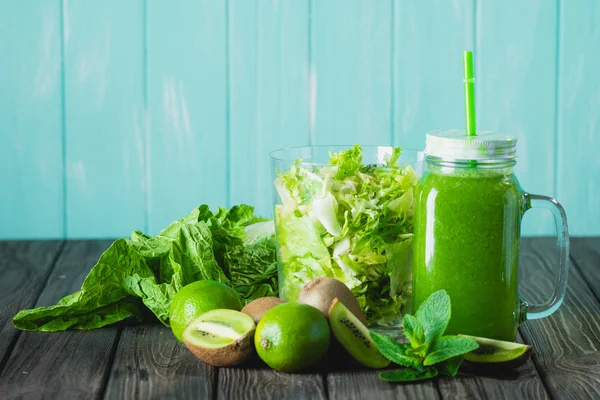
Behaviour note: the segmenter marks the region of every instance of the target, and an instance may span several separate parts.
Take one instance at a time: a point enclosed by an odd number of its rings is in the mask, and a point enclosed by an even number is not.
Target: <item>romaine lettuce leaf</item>
[[[195,209],[188,215],[174,222],[156,236],[149,236],[137,231],[133,232],[130,239],[118,239],[101,256],[84,281],[81,290],[63,298],[56,305],[20,311],[13,319],[13,323],[18,329],[44,331],[98,328],[131,317],[142,318],[146,307],[163,323],[168,325],[170,304],[173,297],[181,287],[198,280],[216,280],[231,286],[247,301],[266,295],[277,295],[276,247],[273,222],[264,222],[254,216],[252,207],[243,205],[233,207],[229,210],[220,207],[214,214],[204,205]]]
[[[245,227],[245,236],[241,245],[232,246],[228,247],[224,254],[224,262],[230,275],[231,285],[242,297],[247,302],[263,296],[277,296],[278,290],[276,252],[275,229],[273,221],[255,222]]]

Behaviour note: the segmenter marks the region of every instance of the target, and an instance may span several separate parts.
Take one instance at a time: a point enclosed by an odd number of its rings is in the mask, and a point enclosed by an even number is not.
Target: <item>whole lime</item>
[[[241,311],[242,305],[240,297],[236,291],[221,282],[210,280],[201,280],[186,285],[175,294],[170,307],[170,325],[173,333],[179,341],[182,341],[182,335],[185,328],[190,322],[205,312],[215,309],[232,309],[237,311]]]
[[[294,302],[290,302],[275,306],[264,315],[257,326],[254,339],[256,349],[260,358],[273,369],[286,372],[293,372],[305,369],[317,363],[327,352],[330,341],[330,331],[328,323],[322,313],[314,307],[305,304]]]

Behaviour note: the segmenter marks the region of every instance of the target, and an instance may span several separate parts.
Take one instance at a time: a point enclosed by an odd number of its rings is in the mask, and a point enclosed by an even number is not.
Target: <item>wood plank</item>
[[[273,188],[269,152],[284,147],[308,145],[310,141],[309,127],[308,52],[308,0],[259,1],[233,0],[229,2],[230,137],[229,190],[231,204],[252,204],[259,215],[269,216],[273,214],[272,192]]]
[[[311,1],[311,29],[310,103],[312,140],[313,144],[333,145],[342,145],[358,143],[368,145],[389,145],[391,141],[391,61],[392,57],[391,42],[392,32],[391,1],[346,0],[331,0],[327,1]]]
[[[159,324],[145,324],[137,326],[127,326],[122,331],[107,385],[104,399],[163,399],[167,398],[188,399],[214,399],[214,386],[216,382],[217,369],[198,360],[173,336],[169,328]]]
[[[177,0],[173,1],[147,1],[147,26],[148,112],[149,123],[147,164],[152,167],[148,172],[148,191],[149,232],[155,234],[176,219],[187,214],[200,204],[207,204],[212,207],[223,206],[227,201],[228,164],[227,111],[226,2],[209,0]]]
[[[219,368],[218,381],[216,391],[218,399],[236,399],[240,398],[261,400],[302,399],[328,399],[322,375],[317,373],[307,373],[291,374],[274,371],[264,365],[250,365],[237,368]]]
[[[55,333],[27,332],[21,334],[0,377],[0,398],[88,398],[97,398],[102,392],[116,346],[119,330],[116,326],[90,331],[71,331]],[[54,304],[62,297],[79,289],[85,277],[102,252],[110,245],[110,241],[74,241],[67,243],[54,268],[35,306],[46,306]]]
[[[465,364],[461,369],[460,373],[455,378],[443,377],[438,380],[438,387],[443,398],[448,399],[479,399],[483,398],[502,399],[514,398],[519,399],[550,399],[548,394],[532,360],[529,360],[526,364],[513,371],[504,371],[498,374],[482,373],[475,367]],[[518,334],[517,341],[523,343],[522,337]]]
[[[0,243],[0,368],[1,372],[20,333],[12,324],[12,319],[19,310],[33,307],[63,247],[63,241],[9,241]]]
[[[579,271],[571,265],[565,301],[555,314],[544,319],[527,321],[519,329],[525,341],[534,346],[533,360],[548,391],[553,398],[568,399],[600,398],[600,313],[600,304],[582,277]],[[550,295],[554,285],[554,272],[557,262],[557,253],[554,238],[540,238],[523,241],[521,248],[523,258],[521,263],[522,289],[523,298],[529,301],[538,301]]]
[[[571,256],[575,266],[581,274],[594,293],[596,298],[600,300],[600,237],[589,237],[585,238],[575,238],[571,239]]]
[[[597,151],[600,147],[600,72],[600,31],[598,23],[600,19],[600,3],[596,0],[581,0],[577,1],[560,1],[560,21],[558,85],[558,110],[557,169],[557,197],[565,206],[573,234],[580,235],[599,235],[600,205],[600,159],[597,155]]]
[[[398,146],[422,150],[425,145],[425,133],[432,130],[458,128],[464,128],[462,53],[464,49],[474,49],[474,0],[433,2],[416,0],[394,0],[393,69],[393,143]]]
[[[100,2],[88,2],[76,1],[64,2],[64,53],[65,82],[66,200],[67,238],[88,238],[128,236],[134,229],[145,229],[145,161],[143,129],[145,124],[144,101],[144,50],[142,0],[123,1],[117,0],[107,0]]]
[[[557,8],[556,1],[538,0],[524,2],[519,0],[508,0],[501,2],[480,2],[477,6],[477,48],[475,54],[477,62],[475,74],[476,81],[478,116],[478,129],[492,130],[512,135],[518,139],[518,157],[515,174],[526,191],[551,196],[556,196],[555,177],[555,110],[556,100]],[[554,225],[552,213],[534,210],[526,214],[522,227],[524,235],[554,235]]]
[[[64,235],[63,190],[63,127],[61,115],[62,111],[61,22],[61,1],[34,0],[30,1],[2,2],[0,17],[0,177],[3,189],[0,201],[0,226],[0,238],[6,239],[27,238],[58,238]]]
[[[382,381],[378,375],[380,371],[368,370],[347,370],[345,371],[335,371],[327,373],[327,384],[329,399],[338,399],[342,400],[349,399],[378,399],[383,398],[406,399],[438,399],[439,395],[434,381],[420,382],[416,384],[399,384]]]

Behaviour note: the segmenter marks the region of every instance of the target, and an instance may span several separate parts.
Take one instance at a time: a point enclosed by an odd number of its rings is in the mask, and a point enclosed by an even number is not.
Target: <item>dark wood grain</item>
[[[337,399],[341,400],[350,399],[381,399],[385,398],[402,399],[438,399],[439,395],[436,389],[434,381],[428,381],[416,384],[402,384],[386,382],[381,380],[378,375],[380,371],[368,370],[354,370],[350,371],[341,371],[331,372],[327,374],[327,383],[329,399]]]
[[[524,340],[534,346],[533,360],[514,372],[493,376],[480,374],[472,369],[463,369],[457,378],[410,384],[390,384],[380,380],[377,371],[339,368],[323,368],[321,373],[289,374],[276,372],[257,362],[237,368],[215,368],[198,361],[172,335],[169,329],[159,324],[146,324],[124,327],[110,327],[92,331],[74,331],[55,333],[16,332],[9,321],[18,309],[53,304],[61,297],[76,290],[99,256],[109,245],[111,241],[87,241],[67,242],[61,253],[61,242],[0,242],[0,356],[11,351],[0,374],[0,398],[135,398],[179,398],[322,399],[427,398],[476,399],[482,398],[573,399],[600,399],[600,238],[572,239],[572,260],[567,297],[560,309],[548,318],[526,322],[519,328]],[[550,295],[554,282],[555,258],[554,239],[536,239],[523,240],[521,271],[523,297],[530,301],[541,301]]]
[[[484,398],[497,399],[546,399],[550,398],[533,363],[530,359],[526,364],[515,370],[503,371],[492,374],[486,371],[478,371],[475,366],[465,364],[456,378],[441,377],[438,382],[438,387],[443,399],[480,399]],[[517,341],[523,343],[522,338],[518,334]]]
[[[571,257],[575,265],[594,293],[597,299],[600,299],[600,237],[595,237],[593,238],[575,238],[571,240]]]
[[[176,339],[169,328],[159,324],[145,324],[143,325],[126,327],[122,332],[109,378],[105,395],[105,399],[210,399],[214,397],[214,386],[216,382],[216,368],[201,362],[190,353],[187,348]]]
[[[551,316],[543,319],[527,321],[521,326],[520,331],[525,341],[534,346],[533,360],[547,389],[553,398],[562,399],[600,399],[600,304],[582,277],[580,271],[571,265],[566,297],[564,302],[557,312]],[[523,290],[524,298],[538,300],[549,296],[554,286],[554,273],[557,262],[554,238],[523,241],[522,249],[523,259],[521,271],[523,280]]]
[[[116,343],[119,330],[115,326],[91,331],[73,331],[53,333],[23,332],[20,336],[0,377],[0,398],[24,398],[28,399],[43,398],[79,399],[86,398],[98,398],[102,393]],[[76,241],[67,243],[35,306],[53,305],[60,297],[79,289],[83,280],[102,252],[110,245],[111,241]]]
[[[235,368],[220,368],[218,373],[217,394],[217,399],[251,399],[262,400],[305,399],[310,400],[327,399],[327,393],[322,375],[317,373],[311,373],[291,374],[274,371],[265,366],[246,366]]]
[[[5,241],[0,243],[0,372],[2,371],[19,334],[12,324],[12,319],[19,310],[33,306],[63,246],[63,241]]]

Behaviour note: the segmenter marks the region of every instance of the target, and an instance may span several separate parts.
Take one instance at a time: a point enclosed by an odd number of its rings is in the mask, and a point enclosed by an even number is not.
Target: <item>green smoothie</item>
[[[515,339],[519,318],[518,275],[518,253],[522,205],[520,188],[511,168],[492,169],[439,167],[429,164],[417,188],[415,199],[414,254],[413,292],[415,310],[431,293],[444,288],[451,298],[452,314],[447,334],[466,334],[511,341]]]

